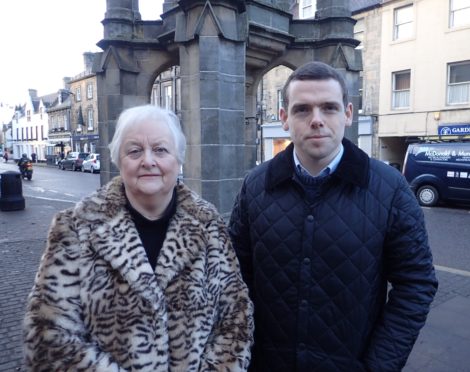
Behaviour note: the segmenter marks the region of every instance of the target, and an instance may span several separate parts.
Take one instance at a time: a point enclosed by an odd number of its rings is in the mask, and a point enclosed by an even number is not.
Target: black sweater
[[[147,255],[150,264],[153,270],[155,270],[158,255],[160,251],[165,238],[170,219],[174,214],[176,210],[176,189],[169,204],[162,217],[156,220],[149,220],[132,207],[128,200],[127,203],[127,207],[130,212]]]

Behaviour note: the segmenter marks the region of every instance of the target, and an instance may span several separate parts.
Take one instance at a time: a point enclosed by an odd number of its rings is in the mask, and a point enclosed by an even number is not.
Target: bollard
[[[21,210],[25,208],[25,200],[22,194],[22,184],[21,173],[12,171],[8,171],[1,174],[0,187],[1,185],[0,208],[1,211],[8,211]]]

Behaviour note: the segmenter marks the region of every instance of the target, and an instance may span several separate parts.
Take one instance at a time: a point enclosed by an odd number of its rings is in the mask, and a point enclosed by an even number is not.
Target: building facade
[[[49,122],[49,134],[46,158],[47,163],[51,165],[57,164],[58,161],[66,152],[71,150],[71,113],[72,97],[71,92],[67,89],[62,89],[58,91],[57,99],[51,107],[47,110]]]
[[[396,163],[402,166],[407,146],[410,142],[425,141],[455,141],[470,140],[470,42],[470,0],[424,0],[420,1],[400,0],[384,0],[386,1],[365,2],[353,12],[353,17],[357,20],[355,34],[363,34],[363,61],[362,118],[364,125],[359,142],[373,156],[386,162]]]
[[[49,128],[47,110],[51,105],[55,99],[55,95],[48,95],[39,97],[36,90],[30,88],[25,104],[15,108],[15,114],[11,122],[12,138],[11,154],[14,159],[19,159],[24,154],[39,161],[45,161],[46,157],[48,141],[48,134]]]
[[[69,82],[69,87],[72,97],[71,101],[70,124],[71,139],[70,146],[72,151],[85,152],[98,152],[99,139],[98,124],[98,115],[97,92],[96,75],[92,71],[94,53],[84,53],[84,57],[85,71],[74,77]]]

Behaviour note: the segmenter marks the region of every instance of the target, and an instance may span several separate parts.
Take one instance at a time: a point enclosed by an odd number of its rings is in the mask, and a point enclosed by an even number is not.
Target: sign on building
[[[438,134],[441,136],[459,136],[470,135],[470,123],[463,123],[461,124],[447,124],[439,125],[438,128]]]

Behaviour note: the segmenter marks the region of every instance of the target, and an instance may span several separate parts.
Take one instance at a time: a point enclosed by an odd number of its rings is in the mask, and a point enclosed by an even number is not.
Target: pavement
[[[53,216],[58,211],[73,205],[68,202],[25,197],[25,209],[17,211],[0,211],[0,372],[23,371],[22,358],[22,324],[27,296],[30,292],[45,244],[48,229]],[[455,270],[437,266],[436,271],[439,282],[439,288],[425,326],[422,330],[403,372],[470,372],[470,272]]]

